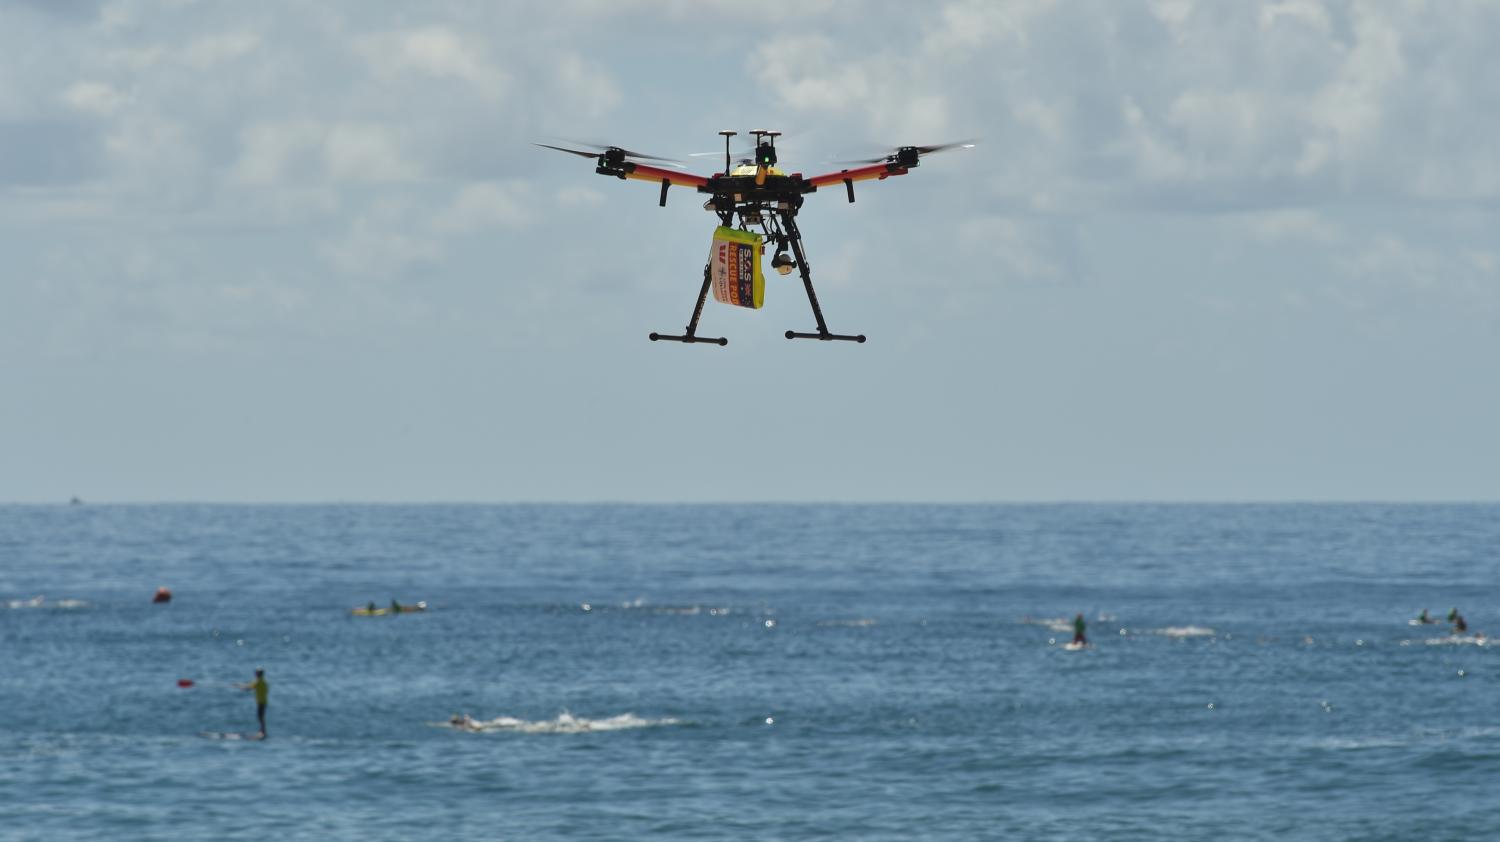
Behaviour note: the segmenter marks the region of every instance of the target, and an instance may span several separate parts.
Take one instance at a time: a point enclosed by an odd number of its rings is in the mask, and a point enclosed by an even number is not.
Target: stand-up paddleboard
[[[241,733],[231,732],[204,731],[199,736],[210,739],[233,741],[260,741],[266,738],[258,732]]]

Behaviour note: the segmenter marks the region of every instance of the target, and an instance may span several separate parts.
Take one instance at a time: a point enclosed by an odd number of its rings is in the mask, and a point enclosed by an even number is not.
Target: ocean
[[[1069,839],[1500,839],[1500,646],[1482,633],[1500,633],[1500,505],[134,505],[0,506],[0,839],[580,839]],[[234,739],[257,731],[253,695],[237,688],[262,667],[270,684],[266,740]],[[427,603],[424,613],[355,617],[354,606]],[[1068,652],[1072,617],[1082,613],[1093,646]],[[1457,607],[1469,630],[1455,635],[1443,618]],[[1438,623],[1410,624],[1424,607]]]

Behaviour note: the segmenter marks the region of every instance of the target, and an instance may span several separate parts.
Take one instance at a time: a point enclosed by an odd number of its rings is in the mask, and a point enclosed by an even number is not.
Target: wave
[[[89,603],[83,600],[73,599],[64,599],[48,602],[42,594],[30,599],[22,600],[10,600],[4,604],[6,608],[11,609],[45,608],[64,609],[76,609],[88,607]]]
[[[1206,637],[1211,637],[1216,635],[1215,629],[1190,625],[1178,627],[1168,627],[1150,630],[1146,633],[1160,635],[1173,638]]]
[[[728,616],[731,612],[729,607],[696,605],[655,605],[648,602],[642,597],[614,605],[584,602],[579,604],[579,609],[586,613],[590,613],[605,610],[643,611],[647,613],[666,615],[693,615],[705,614],[712,616]]]
[[[823,620],[816,623],[818,627],[864,628],[876,625],[876,620],[869,618],[861,618],[859,619],[833,620]]]
[[[1469,645],[1484,646],[1493,645],[1493,641],[1481,633],[1474,635],[1451,635],[1427,639],[1423,642],[1428,645]]]
[[[530,721],[514,717],[501,716],[488,720],[475,719],[467,714],[454,714],[447,722],[430,723],[436,726],[473,733],[506,732],[533,734],[568,734],[602,732],[675,725],[681,724],[681,720],[670,718],[649,719],[626,713],[610,717],[594,719],[573,715],[565,710],[552,720]]]
[[[1069,618],[1037,618],[1026,616],[1021,619],[1020,623],[1027,625],[1036,625],[1045,627],[1051,631],[1062,632],[1069,632],[1073,631],[1073,620]]]

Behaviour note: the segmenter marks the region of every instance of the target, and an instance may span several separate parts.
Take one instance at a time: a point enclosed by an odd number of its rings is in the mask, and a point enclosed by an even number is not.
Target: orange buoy
[[[177,680],[177,686],[181,688],[190,688],[194,686],[193,680],[185,678]]]
[[[172,593],[170,589],[166,587],[159,587],[155,593],[153,599],[153,603],[166,603],[171,601],[172,597]]]

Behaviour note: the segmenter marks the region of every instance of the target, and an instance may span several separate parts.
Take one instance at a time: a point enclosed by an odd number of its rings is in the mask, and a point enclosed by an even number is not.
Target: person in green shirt
[[[1087,646],[1088,642],[1085,634],[1086,624],[1083,615],[1080,613],[1075,616],[1073,623],[1075,634],[1073,639],[1073,643],[1078,645]]]
[[[257,718],[260,726],[259,737],[263,739],[266,737],[266,731],[265,714],[268,701],[269,685],[265,678],[263,669],[256,669],[254,682],[237,685],[240,689],[254,692],[257,705]]]
[[[1463,617],[1456,608],[1450,610],[1447,616],[1448,621],[1452,624],[1454,634],[1462,634],[1467,632],[1467,623]]]

